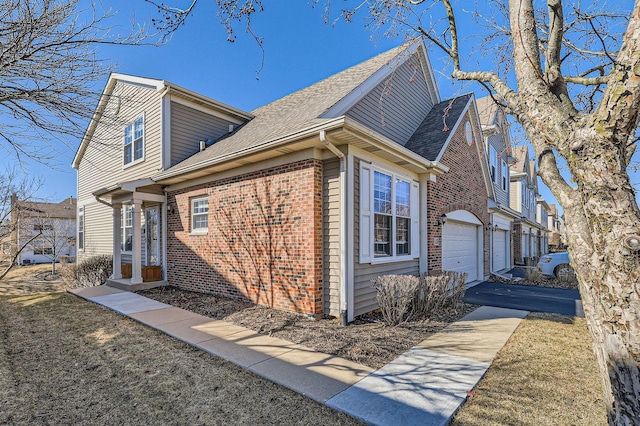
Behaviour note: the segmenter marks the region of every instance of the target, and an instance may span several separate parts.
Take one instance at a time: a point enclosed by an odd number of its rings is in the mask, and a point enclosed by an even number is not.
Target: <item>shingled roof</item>
[[[383,67],[387,65],[410,46],[406,44],[390,50],[305,88],[259,108],[251,112],[255,117],[232,133],[219,140],[212,145],[172,167],[164,173],[173,174],[208,161],[257,147],[332,120],[332,118],[322,118],[322,115],[337,103],[354,91]]]
[[[57,219],[74,219],[76,215],[77,198],[70,197],[58,203],[37,202],[25,201],[17,201],[18,208],[23,216],[48,218]]]
[[[461,115],[464,111],[472,95],[471,93],[440,102],[439,104],[434,105],[418,128],[411,137],[404,147],[431,161],[436,161],[442,149],[446,143]]]

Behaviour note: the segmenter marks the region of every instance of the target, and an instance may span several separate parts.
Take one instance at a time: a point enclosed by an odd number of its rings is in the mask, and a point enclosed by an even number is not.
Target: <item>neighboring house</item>
[[[541,235],[546,231],[546,224],[542,224],[537,221],[538,189],[537,174],[535,161],[529,159],[528,147],[524,146],[512,149],[512,154],[516,161],[510,167],[510,207],[520,213],[521,217],[515,220],[513,226],[513,241],[514,263],[522,265],[533,265],[540,254]]]
[[[57,262],[62,256],[75,257],[76,251],[76,221],[77,199],[70,197],[58,203],[22,201],[14,194],[11,198],[11,233],[9,241],[3,241],[3,252],[8,252],[13,256],[16,250],[35,237],[22,251],[17,258],[16,263],[21,264],[46,263]]]
[[[564,225],[560,216],[556,204],[550,204],[549,207],[548,221],[549,239],[549,251],[554,252],[561,251],[566,249],[566,241]]]
[[[512,233],[514,220],[522,218],[521,212],[510,208],[510,164],[517,160],[511,155],[511,146],[509,128],[504,111],[495,102],[492,97],[488,96],[477,101],[484,139],[488,167],[493,188],[494,197],[489,199],[488,204],[489,216],[490,250],[490,270],[494,273],[505,272],[514,267]]]
[[[538,246],[538,252],[535,254],[538,258],[544,254],[547,254],[549,251],[549,237],[548,220],[550,209],[549,205],[543,198],[539,197],[537,199],[536,221],[539,225],[538,232],[539,241]]]
[[[458,270],[469,273],[468,280],[481,280],[489,275],[487,198],[493,194],[474,95],[469,94],[443,101],[439,97],[426,50],[420,41],[387,52],[251,112],[244,112],[164,81],[116,74],[110,76],[100,104],[72,163],[78,171],[79,216],[78,255],[82,258],[101,253],[114,255],[114,285],[139,284],[145,280],[145,268],[154,267],[161,271],[159,279],[186,289],[249,299],[254,302],[315,316],[333,315],[346,321],[377,308],[371,280],[380,275]]]

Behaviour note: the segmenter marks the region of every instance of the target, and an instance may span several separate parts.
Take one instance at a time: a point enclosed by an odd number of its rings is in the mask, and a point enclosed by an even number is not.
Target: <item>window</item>
[[[206,232],[208,229],[208,219],[209,203],[207,197],[200,197],[191,199],[191,232]]]
[[[497,183],[497,153],[493,146],[490,146],[490,170],[491,178],[492,182]]]
[[[35,247],[33,251],[34,255],[53,255],[53,248],[51,247],[37,246],[39,247]]]
[[[502,170],[502,189],[506,191],[508,191],[509,179],[509,170],[506,161],[502,160],[501,166]]]
[[[360,189],[361,193],[361,211],[360,256],[361,262],[370,262],[377,259],[412,256],[416,258],[419,254],[418,240],[416,233],[420,231],[417,222],[417,206],[418,188],[417,183],[403,177],[384,171],[372,169],[371,165],[361,163]]]
[[[124,142],[123,163],[126,165],[142,160],[144,156],[144,116],[140,116],[131,123],[124,127]]]
[[[133,236],[132,232],[133,218],[133,205],[123,205],[122,211],[121,240],[121,250],[127,252],[132,251],[132,242]]]
[[[78,211],[78,250],[84,250],[84,242],[85,226],[84,207],[80,207]]]
[[[46,230],[53,230],[53,226],[51,224],[43,223],[38,223],[34,224],[34,231],[41,231],[39,232]]]

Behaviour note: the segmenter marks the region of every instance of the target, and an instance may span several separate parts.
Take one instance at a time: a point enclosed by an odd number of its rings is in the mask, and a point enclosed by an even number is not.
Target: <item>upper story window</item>
[[[371,262],[377,260],[401,258],[413,258],[419,256],[418,219],[418,184],[409,179],[391,172],[375,169],[371,165],[362,163],[361,167],[360,186],[360,262]]]
[[[490,145],[490,170],[491,178],[492,182],[497,183],[497,152],[492,145],[491,147]]]
[[[509,169],[506,161],[502,160],[501,164],[502,174],[502,189],[506,191],[508,191],[509,179]]]
[[[77,242],[78,250],[83,250],[84,248],[85,223],[84,208],[85,207],[80,207],[78,210],[78,237]]]
[[[208,198],[205,196],[201,197],[193,198],[191,200],[191,232],[201,233],[203,232],[207,232],[208,228],[208,219],[209,205]]]
[[[144,160],[144,115],[141,115],[132,122],[125,126],[124,131],[123,162],[124,166],[140,161]]]

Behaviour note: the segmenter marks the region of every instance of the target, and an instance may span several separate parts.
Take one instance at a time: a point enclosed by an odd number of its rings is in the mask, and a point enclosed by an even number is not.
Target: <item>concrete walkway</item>
[[[225,359],[308,397],[374,425],[446,425],[488,368],[496,355],[528,312],[502,308],[482,307],[429,338],[377,371],[345,359],[317,352],[303,346],[280,339],[261,335],[249,329],[206,317],[128,292],[106,286],[69,290],[73,294],[119,313],[207,352]]]

